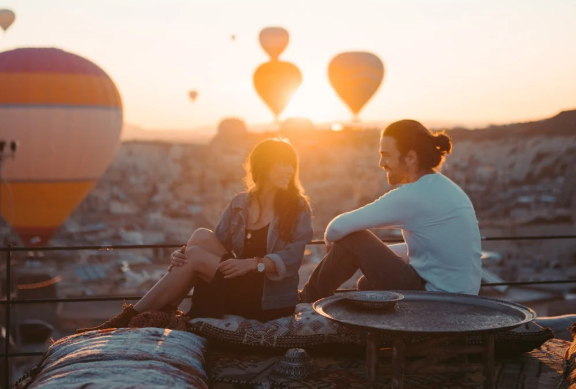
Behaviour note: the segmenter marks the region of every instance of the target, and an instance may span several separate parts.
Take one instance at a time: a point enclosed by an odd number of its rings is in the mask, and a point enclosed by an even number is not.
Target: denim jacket
[[[313,234],[311,211],[307,204],[304,209],[300,211],[292,235],[291,242],[286,242],[279,237],[278,221],[274,215],[268,231],[267,242],[267,253],[265,257],[271,260],[276,265],[277,273],[266,273],[264,280],[262,306],[263,310],[289,307],[298,304],[299,269],[301,265],[306,244],[312,240]],[[237,195],[233,198],[224,211],[215,231],[217,237],[228,251],[232,253],[237,257],[243,253],[247,216],[251,196],[247,191]]]

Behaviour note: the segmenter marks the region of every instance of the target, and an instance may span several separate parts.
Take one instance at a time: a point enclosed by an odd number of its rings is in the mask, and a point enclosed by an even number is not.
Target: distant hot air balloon
[[[7,31],[10,26],[12,25],[15,20],[15,13],[12,11],[8,9],[1,9],[0,12],[0,27],[5,31]]]
[[[229,137],[234,137],[246,135],[248,133],[248,129],[245,123],[242,119],[238,118],[226,118],[221,120],[218,126],[217,130],[217,134],[222,136]]]
[[[310,119],[301,117],[292,117],[283,121],[280,128],[280,132],[303,132],[308,133],[315,129],[315,125]]]
[[[190,100],[193,102],[195,102],[195,100],[196,100],[198,96],[198,92],[194,90],[190,90],[188,95],[189,95]]]
[[[361,110],[378,89],[384,77],[384,66],[381,60],[374,54],[367,52],[347,52],[339,54],[333,58],[328,67],[328,72],[330,83],[341,99],[345,102],[356,117]]]
[[[123,117],[121,97],[112,80],[101,68],[84,58],[55,48],[23,48],[0,53],[0,138],[18,139],[19,147],[15,159],[4,163],[1,186],[1,214],[20,236],[25,245],[44,245],[90,191],[112,160],[119,145]]]
[[[279,55],[284,51],[287,46],[289,42],[289,35],[288,31],[283,28],[279,27],[269,27],[262,30],[259,35],[259,40],[262,47],[267,53],[273,61],[278,59]]]
[[[221,120],[218,125],[216,136],[213,137],[210,143],[213,145],[217,145],[217,148],[225,153],[229,151],[233,153],[246,142],[250,142],[250,138],[246,136],[249,134],[248,129],[244,121],[239,118],[231,117]]]
[[[280,61],[272,61],[260,65],[255,72],[253,78],[254,86],[257,92],[274,114],[277,122],[280,114],[284,109],[290,100],[294,92],[298,89],[302,82],[302,77],[301,73],[297,67],[291,63]]]

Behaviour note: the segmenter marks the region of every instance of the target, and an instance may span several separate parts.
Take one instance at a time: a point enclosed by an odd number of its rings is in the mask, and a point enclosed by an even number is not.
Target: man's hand
[[[220,263],[218,267],[218,271],[222,272],[225,279],[237,277],[244,275],[248,273],[257,269],[258,262],[255,258],[241,259],[232,258]]]

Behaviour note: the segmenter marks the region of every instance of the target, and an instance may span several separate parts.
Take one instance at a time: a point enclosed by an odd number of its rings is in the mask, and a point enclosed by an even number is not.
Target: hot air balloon
[[[18,139],[19,147],[15,159],[4,162],[1,186],[1,214],[22,239],[25,245],[44,245],[85,197],[111,162],[119,145],[123,116],[121,98],[117,89],[110,77],[97,65],[77,55],[53,48],[23,48],[0,53],[0,139]]]
[[[284,109],[290,100],[293,94],[302,83],[302,75],[298,68],[292,63],[280,61],[272,61],[260,65],[255,72],[253,78],[254,86],[258,94],[274,114],[277,122],[280,114]]]
[[[279,55],[284,51],[287,46],[289,42],[289,35],[288,31],[283,28],[279,27],[269,27],[262,30],[259,35],[259,40],[262,47],[267,53],[273,61],[278,59]]]
[[[195,102],[195,100],[196,100],[198,96],[198,92],[194,90],[190,90],[188,95],[189,95],[190,100],[193,102]]]
[[[384,66],[381,60],[374,54],[367,52],[347,52],[339,54],[333,58],[328,67],[328,74],[330,82],[332,86],[338,95],[347,105],[354,115],[356,117],[364,106],[379,88],[384,76]]]
[[[244,121],[239,118],[231,117],[221,120],[218,125],[216,136],[213,137],[210,143],[211,145],[215,145],[219,153],[235,155],[237,150],[244,147],[250,147],[249,143],[253,140],[248,136],[249,134],[248,129]],[[221,166],[229,164],[230,160],[221,156],[219,156],[216,163]],[[229,167],[223,168],[222,172],[230,172]],[[221,179],[229,173],[223,173],[220,178]]]
[[[283,121],[280,128],[280,132],[291,133],[299,132],[308,133],[315,129],[315,125],[310,119],[301,117],[292,117]]]
[[[1,9],[0,12],[0,27],[5,31],[7,31],[10,26],[12,25],[15,20],[15,13],[12,11],[8,9]]]
[[[217,130],[217,134],[226,137],[234,137],[243,136],[248,133],[248,129],[245,123],[242,119],[238,118],[226,118],[221,120],[218,126]]]

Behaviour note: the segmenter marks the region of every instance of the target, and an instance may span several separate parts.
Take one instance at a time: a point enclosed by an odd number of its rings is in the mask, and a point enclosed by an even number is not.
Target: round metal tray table
[[[319,300],[313,304],[314,311],[341,324],[364,328],[369,331],[367,342],[367,365],[369,380],[376,381],[381,334],[386,332],[394,337],[392,350],[384,350],[392,359],[393,376],[392,387],[396,389],[402,389],[404,373],[417,373],[421,374],[484,371],[484,388],[489,389],[493,388],[494,376],[494,335],[499,332],[515,328],[536,318],[534,311],[522,305],[502,300],[478,296],[438,292],[394,291],[404,295],[404,299],[398,302],[393,309],[378,311],[362,309],[351,304],[341,295],[335,295]],[[482,353],[483,364],[468,363],[466,357],[463,364],[439,364],[454,357]],[[465,339],[466,335],[482,335],[482,346],[467,345]],[[407,364],[405,357],[422,357]],[[427,339],[418,343],[413,340],[418,337]]]

